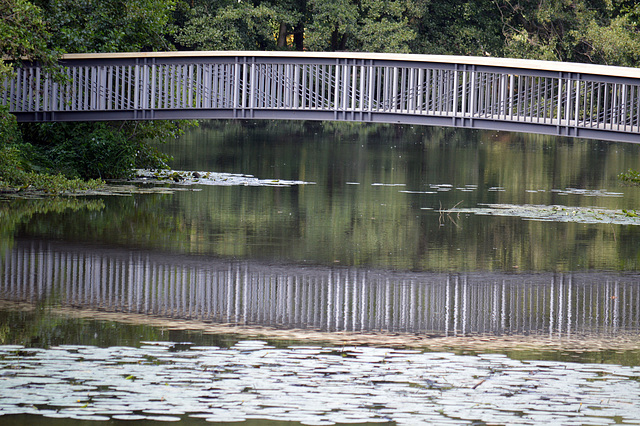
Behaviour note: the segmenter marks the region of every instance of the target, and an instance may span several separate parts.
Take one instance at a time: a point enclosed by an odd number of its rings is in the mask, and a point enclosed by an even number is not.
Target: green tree
[[[310,4],[314,18],[309,27],[307,38],[307,44],[311,50],[326,50],[333,51],[346,49],[349,36],[353,37],[358,21],[358,7],[356,1],[346,0],[310,0]]]
[[[47,21],[51,29],[50,45],[64,49],[68,53],[108,52],[170,50],[174,49],[169,40],[173,14],[176,7],[176,0],[85,0],[81,2],[74,0],[34,0],[45,11]]]
[[[266,4],[255,5],[245,2],[230,2],[223,6],[208,4],[198,5],[188,11],[186,21],[183,27],[178,29],[176,37],[177,43],[186,48],[198,50],[275,50],[277,46],[276,34],[279,30],[280,22],[291,25],[295,23],[295,16],[288,16]]]
[[[49,33],[44,20],[42,10],[25,0],[0,0],[0,81],[13,75],[14,66],[20,66],[21,62],[17,59],[24,59],[43,62],[48,65],[54,64],[57,58],[57,52],[49,49],[47,45]],[[15,119],[5,107],[0,107],[0,151],[7,145],[18,142],[20,138]],[[6,152],[2,151],[3,156],[7,157]]]
[[[258,0],[241,2],[228,0],[219,1],[201,0],[193,0],[188,3],[183,1],[178,6],[175,22],[176,26],[175,44],[180,48],[203,50],[231,50],[238,49],[251,50],[304,49],[305,26],[310,15],[307,6],[307,0],[294,0],[264,1]]]
[[[416,38],[411,44],[411,52],[416,53],[466,55],[473,56],[502,56],[502,51],[504,44],[503,25],[494,2],[490,2],[483,0],[451,0],[444,2],[437,0],[417,0],[415,6],[420,12],[410,22],[418,34]]]
[[[57,51],[49,48],[47,44],[50,34],[44,19],[42,10],[26,0],[0,0],[0,79],[9,76],[12,72],[14,64],[19,64],[19,62],[6,63],[7,60],[25,59],[35,61],[39,61],[47,65],[53,65],[59,56]]]
[[[20,149],[26,167],[51,173],[61,173],[70,177],[95,178],[115,178],[129,175],[135,167],[166,167],[166,158],[149,145],[149,141],[175,136],[184,122],[166,121],[162,122],[105,122],[21,124],[19,128],[24,142]],[[170,42],[171,28],[168,24],[174,19],[175,0],[108,0],[104,1],[88,0],[81,2],[70,0],[36,0],[39,7],[51,32],[47,39],[49,46],[69,52],[149,51],[173,49]]]
[[[288,17],[288,19],[282,19],[279,23],[279,28],[277,46],[279,49],[286,48],[289,44],[286,39],[291,36],[294,49],[300,51],[304,50],[305,27],[307,23],[311,18],[311,14],[307,4],[307,0],[281,0],[276,2],[273,6],[278,12],[279,16]]]
[[[501,13],[505,43],[505,54],[512,57],[631,66],[637,66],[640,59],[640,35],[638,23],[639,6],[632,2],[616,0],[551,0],[543,2],[528,0],[496,0],[496,4]]]
[[[42,169],[51,173],[61,173],[70,177],[98,178],[109,179],[129,176],[135,168],[166,168],[168,157],[160,153],[156,147],[148,142],[175,137],[182,132],[179,123],[168,121],[147,122],[133,121],[113,122],[46,123],[35,125],[23,126],[24,140],[39,141],[27,150],[28,158],[32,164],[36,164]]]
[[[182,48],[202,50],[272,50],[292,48],[299,50],[330,51],[345,50],[354,51],[411,52],[410,44],[416,39],[417,33],[414,29],[415,19],[422,13],[417,0],[335,0],[227,1],[216,2],[200,0],[192,2],[192,6],[182,4],[184,10],[177,19],[176,43]]]
[[[311,13],[313,17],[308,26],[306,37],[307,45],[310,50],[331,51],[337,51],[341,50],[410,53],[410,43],[416,38],[417,34],[412,27],[411,23],[420,13],[420,7],[412,0],[310,0],[309,4]]]
[[[44,16],[41,9],[24,0],[0,0],[0,81],[13,76],[14,66],[20,66],[22,59],[41,62],[51,67],[56,61],[59,52],[48,48],[47,43],[49,32],[44,20]],[[6,182],[13,179],[20,167],[22,157],[16,145],[21,142],[21,136],[15,118],[4,105],[0,107],[0,182]]]

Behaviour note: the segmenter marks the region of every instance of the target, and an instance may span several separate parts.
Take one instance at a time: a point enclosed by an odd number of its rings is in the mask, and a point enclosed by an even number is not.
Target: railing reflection
[[[405,332],[444,336],[480,334],[614,335],[640,332],[640,276],[600,273],[565,274],[555,273],[524,274],[486,273],[455,274],[395,272],[389,271],[292,265],[275,266],[253,261],[233,261],[136,251],[82,247],[50,243],[17,241],[15,247],[0,260],[0,298],[13,301],[33,301],[47,299],[50,303],[115,312],[132,312],[168,318],[182,318],[216,322],[324,330]]]

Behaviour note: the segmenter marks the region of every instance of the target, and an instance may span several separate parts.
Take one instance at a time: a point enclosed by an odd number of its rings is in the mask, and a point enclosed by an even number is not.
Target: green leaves
[[[313,17],[306,34],[307,45],[310,50],[337,50],[410,53],[410,43],[416,38],[417,34],[408,21],[417,14],[412,1],[392,0],[364,0],[360,1],[346,0],[310,0],[310,5]]]
[[[499,0],[497,4],[501,10],[505,39],[505,54],[512,57],[618,65],[625,66],[637,66],[640,62],[640,35],[637,18],[640,11],[637,4],[631,4],[625,0],[556,0],[544,2],[534,2]]]
[[[0,0],[0,80],[11,74],[14,65],[5,63],[6,59],[24,59],[41,61],[46,65],[53,65],[58,57],[58,50],[48,48],[47,41],[50,36],[49,29],[46,24],[42,10],[28,1],[24,0]]]
[[[274,50],[276,46],[276,24],[285,18],[267,5],[254,6],[248,3],[241,2],[228,5],[214,10],[201,6],[195,8],[190,12],[189,17],[184,26],[177,31],[176,38],[177,42],[187,48],[198,50]]]
[[[346,50],[355,51],[410,52],[410,44],[418,35],[409,21],[420,13],[413,0],[366,0],[362,1],[348,0],[296,0],[273,2],[258,1],[250,2],[222,2],[216,3],[202,2],[187,11],[183,24],[177,29],[175,38],[178,45],[187,49],[208,50],[274,50],[287,47],[283,40],[288,34],[288,46],[306,50],[327,51]]]
[[[632,67],[640,64],[640,36],[638,35],[637,26],[634,28],[629,15],[615,17],[608,25],[600,25],[594,20],[588,23],[578,34],[589,48],[586,53],[592,62],[613,65],[628,66]]]
[[[25,141],[32,145],[23,148],[31,162],[39,165],[45,171],[51,173],[61,173],[70,177],[97,178],[109,179],[127,177],[137,168],[166,168],[169,158],[150,145],[149,142],[177,136],[189,122],[178,121],[132,122],[100,122],[31,124],[21,126]]]
[[[109,52],[171,50],[172,46],[168,39],[174,12],[177,0],[88,0],[81,2],[73,0],[52,0],[42,3],[52,30],[51,45],[62,47],[68,52],[84,53],[89,52]]]
[[[0,12],[5,19],[0,24],[0,31],[3,55],[22,56],[29,53],[37,59],[53,54],[50,46],[70,52],[98,52],[168,50],[174,48],[169,40],[176,0],[36,0],[42,9],[25,0],[0,0]],[[151,140],[175,136],[181,123],[171,122],[58,123],[22,125],[18,131],[12,121],[3,119],[0,123],[0,134],[3,140],[19,140],[20,133],[27,144],[19,145],[20,155],[27,158],[32,169],[55,174],[60,173],[72,177],[83,177],[116,178],[128,176],[135,167],[164,167],[168,158],[147,143]],[[21,42],[16,48],[14,40]]]

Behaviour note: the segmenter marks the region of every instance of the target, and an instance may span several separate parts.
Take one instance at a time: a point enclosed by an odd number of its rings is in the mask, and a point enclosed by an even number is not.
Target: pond
[[[0,412],[3,424],[151,423],[274,425],[290,424],[603,424],[640,422],[640,221],[634,211],[640,206],[640,188],[622,184],[617,175],[631,169],[640,170],[640,147],[635,145],[510,133],[410,126],[302,122],[206,122],[159,148],[173,156],[171,173],[148,172],[131,181],[118,183],[118,195],[44,199],[4,200],[0,202]]]

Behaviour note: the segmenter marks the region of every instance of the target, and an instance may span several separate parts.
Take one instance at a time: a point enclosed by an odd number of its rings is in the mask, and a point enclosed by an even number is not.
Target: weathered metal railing
[[[227,261],[135,251],[95,249],[58,244],[35,244],[29,241],[19,242],[0,259],[0,300],[33,302],[45,299],[63,306],[147,315],[164,318],[333,331],[424,333],[434,335],[513,334],[560,336],[582,335],[599,336],[637,336],[640,331],[640,292],[637,275],[593,274],[532,274],[478,273],[474,274],[412,273],[288,265],[280,267],[248,261]]]
[[[55,80],[36,65],[24,64],[13,80],[4,81],[0,89],[0,101],[22,121],[142,120],[159,119],[217,119],[222,118],[340,120],[435,125],[529,132],[631,142],[640,142],[640,69],[580,64],[492,58],[359,53],[219,52],[174,52],[66,55],[61,62],[64,78]]]

